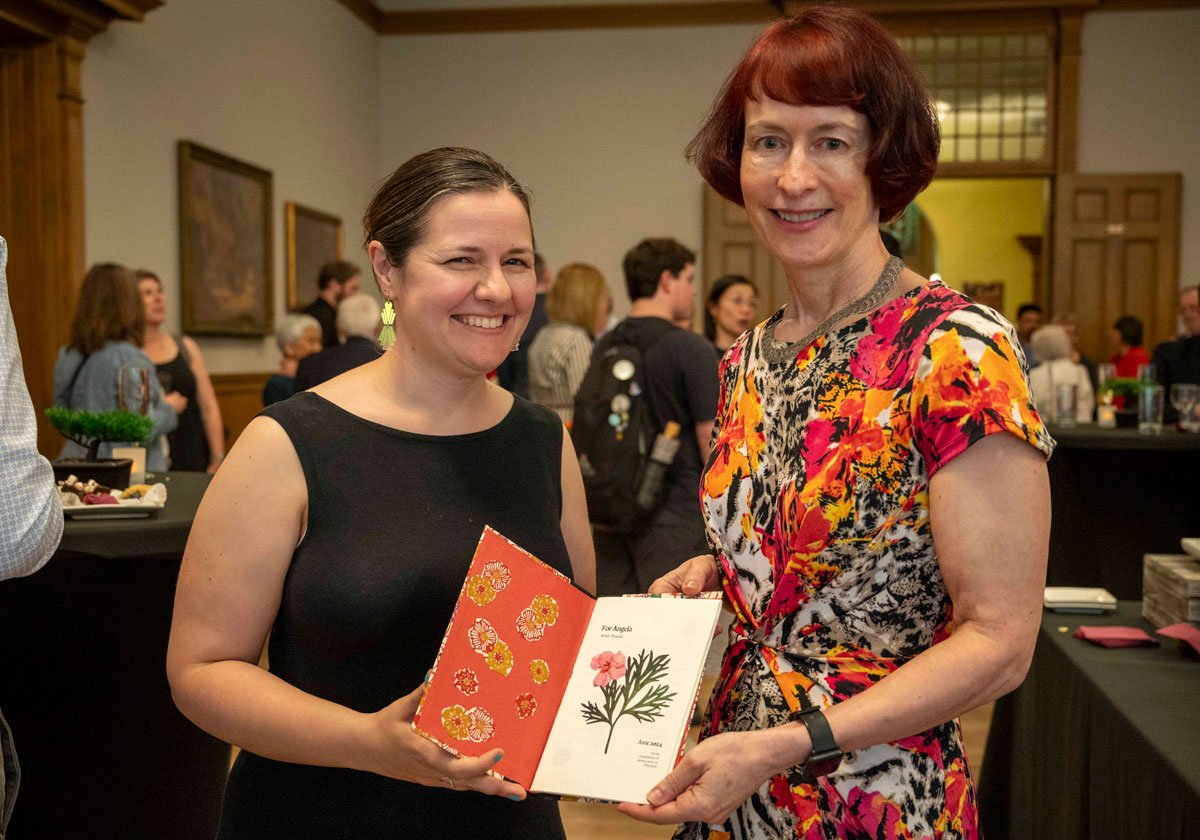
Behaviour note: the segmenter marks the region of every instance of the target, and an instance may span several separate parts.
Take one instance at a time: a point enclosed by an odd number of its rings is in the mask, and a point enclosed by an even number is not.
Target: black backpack
[[[653,424],[646,400],[643,361],[651,346],[675,327],[665,321],[654,323],[661,327],[638,338],[633,327],[626,321],[617,325],[596,349],[575,398],[571,434],[583,478],[590,522],[626,533],[630,532],[658,506],[646,509],[638,505],[637,496],[658,429]]]

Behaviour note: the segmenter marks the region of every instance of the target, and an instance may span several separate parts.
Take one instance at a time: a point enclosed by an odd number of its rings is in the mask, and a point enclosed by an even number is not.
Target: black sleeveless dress
[[[554,412],[519,398],[500,424],[479,433],[432,437],[391,429],[356,416],[311,392],[302,392],[261,412],[284,427],[300,459],[308,491],[308,530],[292,558],[268,647],[271,672],[302,690],[362,712],[374,712],[416,689],[433,663],[483,527],[489,525],[568,576],[569,558],[560,528],[562,424]],[[533,796],[524,801],[417,785],[360,771],[276,762],[242,750],[229,774],[219,840],[287,838],[564,838],[556,799]]]
[[[210,459],[210,449],[203,425],[197,393],[197,381],[190,367],[188,356],[180,336],[175,336],[178,353],[170,362],[156,365],[156,372],[164,393],[177,391],[188,400],[187,407],[178,416],[178,425],[167,437],[170,449],[170,469],[176,471],[207,471]]]

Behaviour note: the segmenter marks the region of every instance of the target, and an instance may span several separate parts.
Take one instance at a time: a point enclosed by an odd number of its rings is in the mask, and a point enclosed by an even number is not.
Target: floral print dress
[[[772,337],[783,310],[739,339],[721,364],[722,390],[714,441],[700,491],[710,537],[737,620],[701,736],[784,724],[802,692],[818,707],[828,707],[865,689],[953,632],[953,609],[938,563],[930,527],[930,478],[937,470],[990,433],[1011,433],[1049,455],[1054,445],[1032,403],[1017,336],[1001,315],[934,281],[805,346],[778,344]],[[723,826],[685,823],[675,835],[682,840],[705,838],[839,840],[846,838],[979,838],[975,794],[956,720],[898,741],[854,752],[829,776],[806,782],[795,769],[764,784]]]

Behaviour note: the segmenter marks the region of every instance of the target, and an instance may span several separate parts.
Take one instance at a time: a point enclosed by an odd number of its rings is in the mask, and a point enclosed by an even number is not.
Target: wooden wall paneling
[[[39,449],[48,456],[57,456],[63,441],[41,414],[53,401],[53,369],[58,347],[67,342],[78,268],[82,261],[82,147],[78,148],[80,166],[73,168],[63,147],[74,135],[63,126],[64,100],[63,60],[58,43],[53,42],[0,48],[0,109],[3,113],[4,139],[0,169],[5,170],[3,206],[0,210],[0,233],[9,241],[8,285],[27,384],[38,418]],[[66,182],[71,173],[79,179],[73,186]]]
[[[1060,173],[1074,173],[1077,167],[1079,93],[1081,58],[1081,34],[1083,14],[1077,11],[1064,11],[1059,14],[1058,55],[1055,67],[1054,101],[1047,113],[1054,115],[1055,170]]]
[[[1054,274],[1051,286],[1050,305],[1051,314],[1073,313],[1076,317],[1081,351],[1097,360],[1107,359],[1113,349],[1108,343],[1108,332],[1114,320],[1129,313],[1143,320],[1147,349],[1174,335],[1178,293],[1178,261],[1181,176],[1174,174],[1099,175],[1062,174],[1058,176],[1054,233]]]
[[[273,372],[253,372],[251,373],[236,373],[212,374],[211,379],[218,399],[225,428],[225,451],[228,452],[240,434],[248,424],[262,409],[262,391]]]
[[[743,209],[722,197],[706,184],[703,188],[703,271],[701,299],[703,305],[713,281],[724,274],[741,274],[754,282],[758,289],[758,320],[763,320],[787,301],[787,287],[782,266],[759,241]]]

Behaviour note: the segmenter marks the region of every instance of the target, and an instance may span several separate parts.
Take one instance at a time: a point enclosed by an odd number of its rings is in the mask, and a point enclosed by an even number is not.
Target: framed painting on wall
[[[964,282],[962,289],[963,293],[977,302],[983,304],[1003,313],[1004,309],[1004,283],[1000,281],[992,281],[988,282]]]
[[[178,144],[180,228],[180,276],[183,332],[210,335],[259,336],[271,333],[274,327],[271,218],[272,212],[272,172],[182,139]]]
[[[318,291],[317,284],[319,270],[325,263],[341,259],[343,254],[343,235],[342,220],[338,217],[289,201],[285,203],[285,229],[288,308],[294,310],[302,308],[315,300]]]

